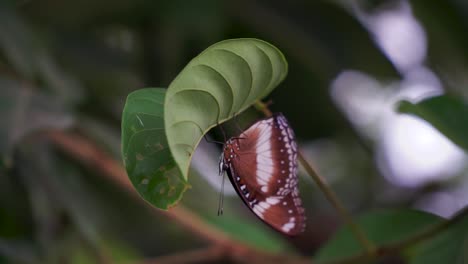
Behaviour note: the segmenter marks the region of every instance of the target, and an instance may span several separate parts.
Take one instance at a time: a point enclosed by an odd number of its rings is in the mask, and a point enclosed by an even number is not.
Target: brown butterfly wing
[[[246,204],[257,216],[277,230],[290,235],[294,235],[302,232],[305,222],[304,212],[297,187],[297,147],[294,139],[294,135],[283,115],[278,114],[270,118],[259,121],[246,130],[239,138],[229,139],[224,155],[225,162],[229,165],[228,175],[236,190]]]
[[[284,196],[273,196],[267,197],[257,192],[249,190],[234,169],[230,168],[227,172],[230,180],[239,196],[241,197],[243,201],[252,212],[263,221],[278,231],[291,236],[299,234],[303,232],[305,228],[305,220],[304,211],[297,187],[291,192]]]

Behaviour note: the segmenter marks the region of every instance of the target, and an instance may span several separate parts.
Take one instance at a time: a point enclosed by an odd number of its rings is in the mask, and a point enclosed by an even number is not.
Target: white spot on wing
[[[263,214],[264,210],[263,209],[261,210],[258,208],[260,207],[254,206],[252,210],[253,210],[256,215],[262,219],[263,219]]]
[[[268,197],[267,199],[266,197],[266,202],[272,205],[275,205],[279,203],[280,202],[280,198],[274,197]]]
[[[293,222],[289,222],[287,223],[282,226],[282,230],[285,232],[289,232],[291,229],[295,227],[295,223]]]
[[[269,203],[265,202],[259,202],[258,205],[259,206],[263,208],[264,210],[268,209],[271,205]]]

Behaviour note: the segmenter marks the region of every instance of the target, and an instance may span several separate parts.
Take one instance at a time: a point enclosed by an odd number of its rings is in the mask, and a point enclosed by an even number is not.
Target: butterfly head
[[[229,167],[228,163],[226,162],[224,158],[224,154],[221,154],[219,162],[219,175],[223,175],[223,174]]]
[[[234,138],[231,138],[224,144],[223,151],[219,160],[219,173],[221,174],[227,170],[229,169],[229,165],[231,164],[232,160],[236,159],[238,156],[239,147],[239,143],[238,139]]]

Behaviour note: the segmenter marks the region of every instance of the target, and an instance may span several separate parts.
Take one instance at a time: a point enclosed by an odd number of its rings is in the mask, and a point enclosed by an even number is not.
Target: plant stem
[[[263,102],[258,100],[258,101],[255,102],[254,106],[257,110],[261,112],[267,117],[273,116],[272,115],[272,113],[265,102],[264,104]]]
[[[348,224],[352,232],[355,237],[366,251],[367,255],[371,257],[376,255],[376,248],[374,244],[369,240],[362,229],[355,223],[350,214],[343,205],[336,194],[334,192],[327,184],[324,178],[318,175],[312,167],[306,160],[300,151],[298,151],[298,158],[300,163],[315,182],[319,188],[324,194],[327,199],[337,211],[342,219]],[[264,113],[264,115],[268,117],[272,115],[272,113],[266,104],[260,101],[256,101],[255,107],[260,111]]]
[[[366,251],[369,256],[374,256],[376,253],[376,248],[374,244],[368,239],[364,231],[355,223],[350,214],[340,201],[338,197],[335,193],[327,184],[324,178],[318,175],[304,157],[301,152],[298,152],[298,158],[301,164],[307,172],[313,179],[319,188],[323,193],[327,199],[337,211],[342,219],[347,223],[351,231],[355,237]]]
[[[134,198],[147,205],[149,210],[155,214],[158,218],[163,215],[169,218],[174,222],[185,228],[198,237],[203,239],[214,245],[224,248],[224,253],[228,258],[239,259],[243,261],[233,261],[236,262],[247,262],[254,258],[256,259],[255,263],[310,263],[310,259],[302,257],[284,255],[263,251],[245,244],[241,241],[236,240],[221,230],[207,223],[199,216],[187,208],[181,205],[171,208],[167,211],[160,210],[149,205],[140,198],[127,176],[120,162],[115,160],[109,155],[99,148],[96,143],[82,136],[62,131],[55,130],[46,132],[43,135],[49,139],[56,147],[76,160],[100,172],[97,174],[105,177],[119,185],[122,189],[128,191]],[[0,253],[2,250],[2,242],[0,239]]]

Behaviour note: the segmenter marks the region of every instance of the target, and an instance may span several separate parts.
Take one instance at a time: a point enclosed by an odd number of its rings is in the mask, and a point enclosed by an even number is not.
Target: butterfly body
[[[297,170],[297,147],[293,133],[285,117],[281,114],[276,114],[271,117],[257,122],[245,131],[239,137],[231,138],[225,143],[220,163],[220,172],[226,172],[236,191],[248,208],[258,217],[276,230],[288,235],[297,235],[305,229],[305,218],[301,200],[299,196]]]

